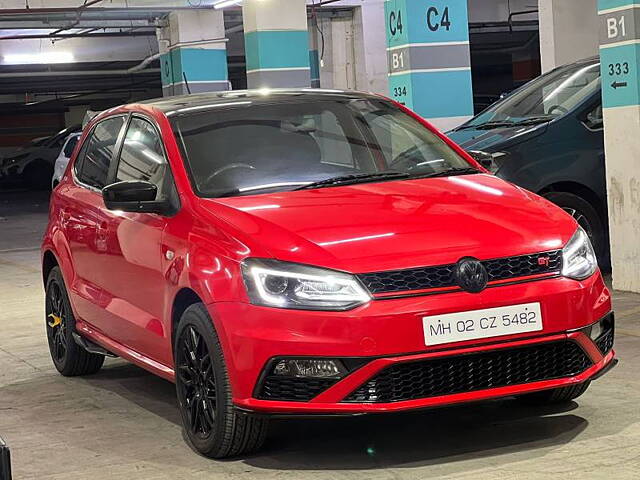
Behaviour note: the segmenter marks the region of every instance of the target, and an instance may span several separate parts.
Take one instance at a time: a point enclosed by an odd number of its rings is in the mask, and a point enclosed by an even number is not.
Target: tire
[[[50,354],[55,367],[63,376],[76,376],[93,374],[99,371],[103,364],[105,357],[102,355],[90,353],[85,350],[76,343],[73,337],[75,330],[75,321],[64,282],[59,267],[54,267],[49,274],[46,284],[45,321]]]
[[[51,189],[51,180],[54,173],[53,166],[43,160],[36,160],[25,167],[25,168],[22,174],[24,182],[29,189],[38,191]]]
[[[592,204],[580,197],[574,194],[566,192],[550,192],[543,195],[543,197],[560,207],[572,216],[587,233],[590,239],[597,257],[601,265],[606,262],[607,256],[607,235],[604,225],[600,216]]]
[[[200,302],[187,308],[181,318],[176,331],[174,347],[174,354],[176,377],[176,390],[186,438],[188,442],[198,453],[211,458],[224,458],[248,453],[259,449],[265,441],[268,425],[268,419],[237,411],[233,406],[230,381],[219,339],[207,310]]]
[[[527,404],[536,405],[550,405],[554,404],[567,403],[579,397],[587,390],[590,385],[589,381],[586,382],[570,386],[536,392],[520,396],[517,398]]]

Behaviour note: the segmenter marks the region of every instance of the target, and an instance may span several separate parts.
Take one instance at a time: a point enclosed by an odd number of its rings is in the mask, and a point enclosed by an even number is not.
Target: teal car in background
[[[599,59],[595,57],[559,67],[531,81],[500,100],[464,124],[449,132],[448,136],[468,151],[478,160],[498,176],[543,196],[571,214],[589,235],[603,267],[608,268],[609,252],[603,129]]]

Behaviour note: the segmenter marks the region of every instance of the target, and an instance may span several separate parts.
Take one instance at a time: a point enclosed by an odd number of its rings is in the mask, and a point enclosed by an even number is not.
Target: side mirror
[[[595,130],[601,129],[604,127],[602,115],[598,115],[594,112],[588,113],[584,122],[585,126],[590,129]]]
[[[170,208],[169,202],[165,201],[156,201],[157,193],[157,186],[149,182],[143,181],[122,181],[106,186],[102,189],[102,193],[105,205],[109,210],[120,210],[128,212],[149,213],[165,214]]]
[[[486,152],[475,150],[470,150],[466,152],[475,160],[481,165],[489,170],[491,170],[494,165],[493,158],[494,158],[492,154]]]

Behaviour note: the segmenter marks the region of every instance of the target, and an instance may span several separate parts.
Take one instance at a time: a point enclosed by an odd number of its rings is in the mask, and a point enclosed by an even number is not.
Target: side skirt
[[[103,334],[82,320],[76,320],[76,329],[79,335],[102,347],[109,352],[121,357],[142,368],[171,382],[175,382],[175,373],[173,369],[119,343]]]

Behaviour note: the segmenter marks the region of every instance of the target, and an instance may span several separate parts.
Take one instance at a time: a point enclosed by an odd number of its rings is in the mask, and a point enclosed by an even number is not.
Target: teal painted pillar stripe
[[[601,11],[623,7],[636,6],[636,8],[640,7],[640,2],[631,0],[599,0],[598,5],[598,10]]]
[[[600,28],[600,49],[603,108],[610,108],[640,105],[640,4],[631,0],[599,0],[598,5]]]
[[[275,31],[264,30],[266,31],[254,31],[245,33],[245,43],[247,71],[270,69],[284,69],[309,68],[310,64],[308,49],[308,34],[307,30]]]
[[[319,54],[318,50],[313,49],[309,51],[310,75],[312,87],[318,88],[320,85],[320,67]]]
[[[391,97],[411,108],[425,118],[443,118],[473,116],[473,106],[468,27],[467,0],[434,0],[427,2],[420,0],[386,0],[385,5],[386,31],[388,49],[389,79],[390,93]]]
[[[442,71],[429,73],[409,73],[394,75],[389,78],[390,89],[406,97],[405,106],[417,112],[426,118],[438,118],[457,117],[470,115],[470,107],[473,103],[471,79],[467,71]],[[437,92],[448,92],[456,92],[458,93],[441,95]]]
[[[167,53],[161,55],[162,75],[162,79],[163,85],[183,82],[183,71],[189,82],[208,81],[226,81],[228,77],[226,49],[177,48]]]
[[[211,91],[228,90],[228,78],[226,49],[184,48],[177,48],[160,56],[163,91],[164,96]],[[185,76],[189,87],[185,82]]]

